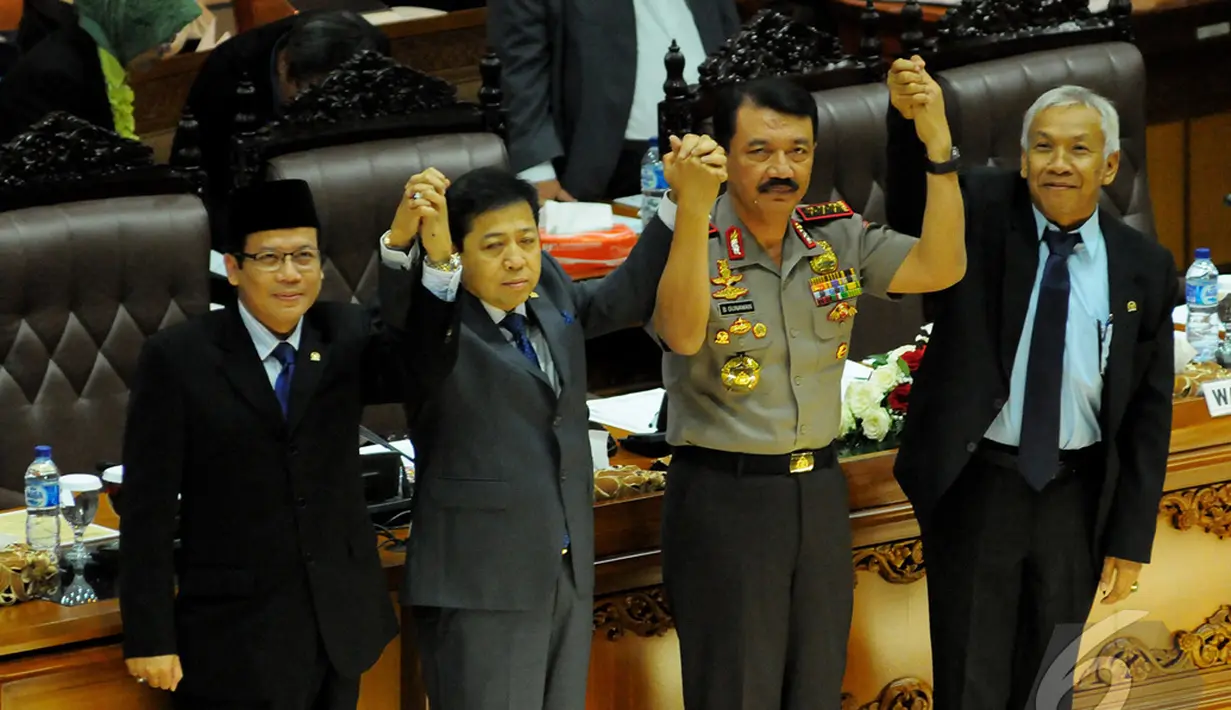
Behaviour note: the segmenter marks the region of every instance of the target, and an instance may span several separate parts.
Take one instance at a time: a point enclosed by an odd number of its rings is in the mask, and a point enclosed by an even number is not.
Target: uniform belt
[[[775,476],[780,475],[796,475],[826,468],[835,468],[837,464],[836,448],[831,444],[820,449],[799,451],[788,454],[770,455],[729,452],[700,447],[680,446],[674,448],[673,459],[695,463],[704,467],[731,473],[738,476],[749,475]]]
[[[1059,455],[1059,469],[1054,478],[1059,479],[1087,471],[1097,464],[1101,448],[1098,444],[1081,449],[1075,450],[1060,450]],[[990,464],[1013,471],[1019,471],[1019,448],[1002,444],[985,438],[979,445],[974,456]]]

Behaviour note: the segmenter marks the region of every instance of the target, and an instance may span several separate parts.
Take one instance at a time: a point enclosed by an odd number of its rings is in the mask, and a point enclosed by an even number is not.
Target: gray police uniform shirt
[[[729,195],[718,199],[713,214],[717,237],[708,241],[712,297],[706,341],[695,356],[664,353],[663,375],[671,410],[666,432],[669,443],[742,453],[775,455],[823,448],[837,438],[840,428],[840,387],[859,294],[889,299],[888,288],[897,270],[918,239],[863,220],[842,202],[799,206],[784,238],[779,268],[737,217]],[[669,226],[674,228],[674,204],[659,212]],[[748,372],[757,366],[758,380],[750,390]],[[724,366],[734,383],[724,384]]]

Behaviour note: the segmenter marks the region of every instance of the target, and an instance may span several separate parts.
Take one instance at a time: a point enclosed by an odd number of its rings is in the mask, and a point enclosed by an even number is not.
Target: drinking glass
[[[61,492],[61,510],[63,516],[73,529],[74,543],[71,549],[64,556],[65,560],[76,566],[79,562],[82,566],[90,558],[84,543],[84,536],[87,528],[93,521],[98,508],[102,482],[99,477],[89,474],[70,474],[60,477]]]

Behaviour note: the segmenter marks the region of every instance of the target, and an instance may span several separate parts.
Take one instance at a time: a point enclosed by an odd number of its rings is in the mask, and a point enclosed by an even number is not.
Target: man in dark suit
[[[541,199],[572,200],[610,199],[640,193],[640,164],[651,136],[657,136],[657,105],[662,99],[666,71],[663,61],[673,38],[686,56],[685,79],[695,84],[699,64],[739,29],[735,0],[493,0],[488,3],[488,37],[502,60],[508,115],[510,161],[523,178],[537,184]]]
[[[661,222],[652,223],[624,264],[604,278],[574,284],[551,256],[540,252],[536,189],[503,169],[480,168],[451,184],[445,208],[443,177],[433,171],[412,180],[411,190],[448,211],[448,232],[460,253],[461,341],[456,371],[426,403],[412,431],[417,458],[416,503],[402,603],[412,605],[430,705],[435,710],[576,710],[584,709],[591,634],[594,578],[593,464],[588,440],[585,339],[645,323],[657,302],[669,305],[687,284],[705,279],[709,209],[725,176],[725,154],[711,139],[688,137],[668,174],[687,216],[677,220],[674,234]],[[660,333],[673,347],[690,348],[679,314],[667,306],[654,315]]]
[[[213,200],[224,200],[232,178],[231,163],[236,136],[235,118],[242,108],[236,91],[243,80],[251,81],[254,91],[251,101],[256,130],[277,118],[283,105],[304,89],[318,82],[356,53],[371,50],[388,56],[390,48],[387,36],[358,14],[346,10],[297,14],[239,34],[216,47],[202,65],[192,86],[185,106],[198,122],[201,152],[207,179],[207,195]],[[177,132],[172,149],[172,156],[183,147],[184,134]]]
[[[895,474],[915,508],[927,557],[936,705],[947,710],[1021,710],[1037,696],[1044,707],[1067,707],[1078,633],[1102,587],[1106,605],[1123,601],[1135,588],[1141,566],[1149,561],[1167,460],[1172,410],[1173,324],[1170,316],[1178,281],[1172,256],[1165,249],[1098,207],[1102,188],[1114,180],[1120,160],[1118,114],[1109,102],[1085,88],[1066,86],[1044,93],[1025,114],[1019,172],[979,167],[961,175],[966,208],[968,270],[962,282],[937,296],[930,345],[915,379]],[[923,152],[910,127],[917,92],[935,84],[917,59],[897,61],[892,67],[887,207],[893,227],[907,231],[918,228],[923,199]]]
[[[381,277],[384,322],[349,304],[316,303],[321,281],[317,218],[307,184],[299,180],[259,184],[237,194],[231,215],[232,243],[225,256],[230,282],[238,288],[238,304],[153,335],[143,348],[133,389],[124,445],[125,497],[121,521],[121,601],[129,672],[152,687],[174,690],[177,708],[308,710],[354,710],[360,675],[376,661],[397,630],[359,475],[357,429],[364,404],[421,400],[456,362],[456,306],[417,285],[418,275],[386,267]],[[443,259],[449,245],[430,242],[423,248]]]

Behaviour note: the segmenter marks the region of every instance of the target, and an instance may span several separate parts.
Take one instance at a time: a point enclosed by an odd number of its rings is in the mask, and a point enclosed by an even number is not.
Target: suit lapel
[[[305,315],[301,331],[299,347],[296,352],[295,367],[292,379],[287,419],[288,430],[293,433],[302,420],[320,383],[321,379],[329,360],[328,344],[312,318]]]
[[[503,360],[512,368],[523,371],[537,378],[550,389],[550,383],[542,369],[537,367],[508,340],[502,330],[493,320],[478,298],[466,291],[461,291],[458,296],[463,302],[463,318],[467,325]]]
[[[1016,354],[1021,337],[1039,263],[1039,242],[1030,199],[1023,180],[1019,186],[1021,193],[1015,202],[1016,208],[1011,220],[1009,233],[1004,241],[1003,288],[1003,301],[1000,354],[1005,382],[1009,382]]]
[[[545,337],[552,359],[562,393],[568,382],[570,374],[565,343],[567,323],[564,314],[546,294],[536,298],[528,300],[528,305]],[[570,320],[576,316],[570,315]]]
[[[1125,235],[1119,222],[1100,213],[1100,222],[1107,252],[1110,315],[1112,323],[1111,343],[1104,380],[1102,407],[1105,441],[1115,437],[1129,396],[1132,376],[1134,349],[1140,327],[1141,310],[1144,305],[1137,266],[1140,262],[1132,235]]]
[[[231,306],[224,326],[220,331],[219,344],[222,354],[222,373],[240,397],[256,410],[262,420],[269,422],[274,429],[280,429],[282,425],[282,412],[263,365],[257,353],[251,337],[244,325],[236,308]]]

